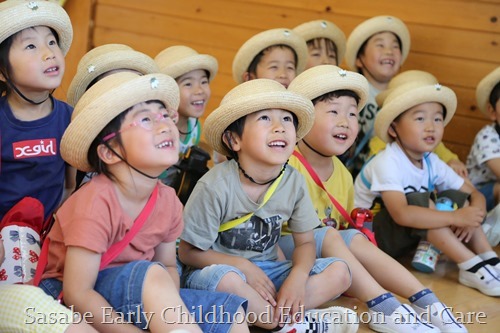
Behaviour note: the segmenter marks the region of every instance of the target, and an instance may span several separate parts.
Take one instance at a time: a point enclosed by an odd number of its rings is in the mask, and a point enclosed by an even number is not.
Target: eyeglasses
[[[121,129],[119,131],[113,132],[105,136],[102,140],[104,142],[108,141],[114,138],[119,134],[131,128],[139,126],[148,131],[152,131],[156,123],[166,123],[169,119],[173,121],[174,124],[176,124],[178,120],[178,111],[170,109],[165,109],[160,112],[144,111],[139,112],[134,118],[132,123]]]

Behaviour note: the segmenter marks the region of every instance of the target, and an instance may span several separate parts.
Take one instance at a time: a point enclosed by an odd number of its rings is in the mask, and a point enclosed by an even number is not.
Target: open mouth
[[[53,66],[55,67],[51,67],[45,70],[44,73],[53,73],[58,71],[59,69],[59,67],[57,66]]]
[[[395,65],[395,61],[390,59],[384,59],[386,60],[382,60],[381,63],[383,65],[389,65],[393,66]]]
[[[273,141],[267,145],[270,147],[274,147],[283,148],[287,146],[287,143],[284,141],[279,140],[277,141]]]
[[[348,136],[344,134],[336,134],[338,135],[334,135],[334,138],[345,141],[346,140],[348,139]]]
[[[165,141],[155,146],[155,148],[160,149],[170,147],[174,146],[173,145],[173,141]]]

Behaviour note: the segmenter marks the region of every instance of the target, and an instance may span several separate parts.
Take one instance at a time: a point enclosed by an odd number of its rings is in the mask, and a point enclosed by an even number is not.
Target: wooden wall
[[[225,93],[235,85],[231,75],[232,59],[237,50],[248,38],[263,30],[280,27],[293,27],[303,22],[314,19],[326,19],[335,23],[348,35],[357,24],[372,16],[388,14],[400,17],[408,26],[412,39],[411,52],[402,70],[419,69],[431,72],[445,85],[450,86],[458,94],[459,104],[456,115],[446,130],[445,143],[464,160],[475,133],[488,121],[475,106],[475,85],[489,72],[500,65],[500,0],[283,0],[81,0],[67,0],[66,7],[75,25],[76,38],[68,57],[68,70],[62,89],[63,95],[79,58],[87,48],[108,43],[124,43],[153,57],[167,46],[183,44],[189,46],[201,53],[211,54],[219,60],[220,71],[212,84],[213,95],[207,112],[216,108]]]

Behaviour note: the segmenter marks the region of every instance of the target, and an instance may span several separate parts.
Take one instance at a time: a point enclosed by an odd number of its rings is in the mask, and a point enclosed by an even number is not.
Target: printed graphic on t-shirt
[[[220,233],[220,244],[226,248],[239,250],[260,252],[261,253],[273,247],[278,241],[280,236],[282,220],[281,216],[277,215],[263,219],[255,215],[253,215],[249,220],[229,230]]]
[[[29,140],[14,142],[12,145],[13,149],[13,153],[14,159],[22,159],[35,157],[50,156],[55,156],[57,151],[57,146],[55,138],[50,138],[48,139],[43,139]]]

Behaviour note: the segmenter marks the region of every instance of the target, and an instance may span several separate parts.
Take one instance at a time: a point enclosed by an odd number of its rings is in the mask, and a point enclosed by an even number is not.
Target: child
[[[172,189],[158,182],[157,176],[178,159],[178,132],[173,121],[179,101],[178,86],[172,78],[163,74],[138,75],[130,72],[120,72],[102,79],[89,89],[76,104],[74,117],[62,139],[61,150],[63,158],[77,169],[87,172],[95,170],[98,174],[70,197],[56,213],[56,221],[49,234],[48,261],[40,287],[56,298],[64,287],[64,301],[81,313],[91,313],[92,324],[99,332],[133,329],[132,325],[155,332],[166,332],[176,329],[186,329],[191,332],[211,331],[224,332],[248,332],[248,326],[220,316],[244,315],[242,308],[244,300],[233,295],[205,293],[182,289],[179,294],[179,278],[176,266],[175,242],[183,227],[182,206]],[[102,261],[118,243],[126,242],[107,267]],[[145,221],[131,240],[126,241],[131,228],[141,221]]]
[[[397,321],[403,315],[408,316],[419,312],[440,313],[427,319],[442,332],[468,332],[465,328],[454,319],[446,323],[442,314],[446,314],[448,320],[453,318],[447,307],[439,301],[431,291],[427,289],[405,268],[371,243],[361,232],[352,229],[336,231],[339,227],[345,223],[345,219],[328,196],[327,190],[348,213],[353,209],[354,194],[352,176],[338,158],[353,144],[358,130],[357,115],[366,102],[368,94],[368,83],[362,75],[329,65],[322,65],[306,70],[295,78],[288,90],[302,94],[312,101],[315,107],[315,122],[311,130],[297,145],[295,154],[300,154],[305,160],[305,164],[296,156],[292,156],[289,163],[304,175],[310,195],[323,228],[314,229],[317,248],[316,257],[339,257],[348,263],[352,273],[352,285],[347,291],[349,295],[356,297],[367,304],[372,318],[385,317],[385,321],[373,320],[368,323],[374,331],[421,332],[436,332],[435,328],[430,325],[418,322],[413,326]],[[293,241],[289,235],[281,236],[279,244],[288,259],[293,248]],[[407,298],[412,302],[411,307],[402,304],[388,291],[384,287]],[[306,163],[319,178],[326,190],[317,185],[306,167]]]
[[[98,81],[104,77],[117,72],[128,70],[142,75],[158,73],[159,69],[153,59],[145,54],[137,51],[126,45],[122,44],[106,44],[94,48],[87,52],[79,61],[76,74],[72,80],[68,90],[68,103],[74,107],[85,91]]]
[[[492,123],[485,126],[478,132],[472,145],[467,160],[467,168],[469,172],[471,181],[486,198],[487,210],[490,211],[486,224],[489,228],[487,234],[489,242],[492,246],[496,246],[500,241],[500,218],[498,215],[500,212],[500,178],[500,128],[500,67],[498,67],[481,80],[476,89],[476,95],[478,107],[483,113],[489,117]]]
[[[397,74],[389,83],[387,89],[379,93],[376,97],[376,101],[379,106],[383,106],[384,101],[390,92],[400,85],[414,81],[424,81],[433,84],[437,84],[438,82],[437,78],[431,74],[431,73],[419,70],[410,70]],[[463,163],[459,159],[457,155],[452,152],[441,142],[440,142],[434,151],[438,157],[450,166],[458,174],[464,178],[468,177],[468,173]],[[369,151],[370,149],[369,157],[377,153],[385,147],[385,143],[377,136],[373,136],[369,142]]]
[[[50,216],[74,187],[74,171],[65,164],[59,153],[59,143],[65,129],[71,120],[72,107],[52,97],[52,92],[60,85],[65,69],[65,55],[69,50],[73,36],[71,22],[66,12],[56,3],[45,1],[32,2],[22,1],[5,1],[0,4],[0,96],[0,219],[13,206],[24,197],[31,196],[41,201],[45,209],[45,219]]]
[[[201,125],[199,120],[203,115],[211,95],[210,83],[214,78],[218,70],[218,62],[214,57],[206,54],[199,54],[194,50],[186,46],[175,46],[169,47],[159,53],[154,59],[161,72],[174,78],[178,84],[180,92],[179,117],[177,125],[180,135],[180,153],[185,154],[189,147],[199,144],[201,136]]]
[[[350,283],[349,270],[345,262],[332,258],[315,260],[314,249],[313,229],[318,223],[302,177],[296,170],[286,165],[298,138],[302,138],[309,130],[313,122],[313,107],[310,101],[295,93],[289,92],[280,83],[267,79],[256,79],[237,86],[224,97],[220,106],[207,117],[205,124],[206,138],[215,150],[231,159],[215,166],[198,182],[184,210],[185,225],[179,249],[179,257],[190,269],[186,279],[186,286],[193,288],[231,292],[249,299],[249,321],[262,328],[280,332],[357,332],[356,314],[351,310],[341,308],[309,311],[303,316],[298,315],[305,309],[311,309],[328,301],[347,289]],[[281,226],[287,220],[297,247],[291,261],[277,261],[278,242]],[[291,320],[291,325],[284,325]]]
[[[328,64],[338,66],[342,61],[344,57],[346,45],[346,37],[342,30],[333,23],[326,20],[315,20],[301,24],[292,30],[306,41],[308,50],[308,59],[306,65],[306,69],[319,65]]]
[[[83,321],[75,321],[71,310],[63,306],[51,297],[46,294],[39,288],[27,285],[14,285],[0,285],[0,297],[3,301],[0,310],[0,332],[23,332],[27,333],[43,331],[50,325],[50,331],[60,333],[66,332],[67,333],[97,333],[93,328]],[[0,267],[5,259],[5,254],[3,241],[0,237]],[[50,315],[51,321],[47,319]]]
[[[455,112],[457,100],[452,90],[439,84],[415,81],[395,88],[387,97],[375,123],[376,134],[387,144],[386,148],[373,157],[364,167],[355,181],[355,206],[370,209],[374,212],[373,226],[379,247],[393,257],[404,255],[415,249],[418,242],[422,239],[430,242],[459,266],[459,282],[490,296],[500,296],[500,260],[489,244],[480,225],[485,216],[485,198],[470,183],[465,181],[432,152],[442,138],[445,125],[449,123]],[[459,207],[453,211],[437,211],[435,203],[435,189],[438,197],[448,197]]]

